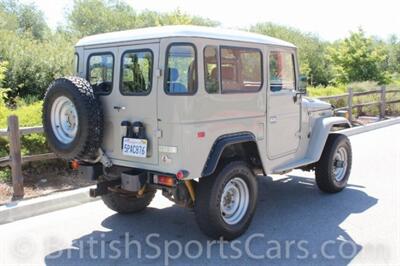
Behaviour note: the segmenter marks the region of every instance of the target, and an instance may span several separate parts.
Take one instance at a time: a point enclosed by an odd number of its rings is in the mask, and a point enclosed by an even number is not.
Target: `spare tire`
[[[50,84],[45,95],[43,106],[43,124],[44,130],[50,149],[60,157],[69,160],[75,159],[90,160],[96,158],[99,149],[101,145],[103,132],[103,113],[100,101],[94,92],[89,82],[82,78],[78,77],[64,77],[56,80]]]

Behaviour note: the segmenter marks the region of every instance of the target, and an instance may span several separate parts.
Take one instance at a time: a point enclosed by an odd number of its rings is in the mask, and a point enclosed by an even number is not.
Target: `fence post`
[[[12,200],[22,199],[24,195],[24,191],[22,169],[21,146],[20,140],[19,123],[17,115],[12,115],[8,117],[8,129],[10,148],[10,163],[12,176],[13,192],[13,196]]]
[[[348,88],[348,102],[347,100],[348,107],[348,111],[349,121],[352,122],[353,120],[352,110],[353,108],[353,90],[352,88]]]
[[[380,119],[381,119],[385,118],[386,110],[386,88],[387,87],[383,86],[381,88],[381,97],[380,101],[381,99],[380,108]]]

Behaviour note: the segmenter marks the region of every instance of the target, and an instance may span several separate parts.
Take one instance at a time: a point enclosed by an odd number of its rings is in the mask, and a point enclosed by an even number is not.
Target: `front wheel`
[[[341,191],[347,186],[352,164],[352,153],[350,141],[345,135],[337,134],[331,134],[328,138],[322,155],[316,166],[316,183],[320,190],[329,193],[336,193]]]
[[[255,211],[258,193],[257,180],[253,173],[244,162],[231,162],[225,166],[217,173],[207,177],[200,178],[196,193],[195,208],[196,220],[201,230],[207,235],[213,238],[217,239],[221,237],[228,240],[236,238],[246,231],[251,221]]]

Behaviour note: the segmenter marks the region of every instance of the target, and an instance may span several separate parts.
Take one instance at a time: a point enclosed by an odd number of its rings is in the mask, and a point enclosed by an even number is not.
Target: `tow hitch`
[[[108,181],[104,181],[97,183],[97,187],[96,188],[90,189],[89,193],[90,197],[94,197],[93,198],[107,194],[109,191],[109,187],[114,187],[121,184],[121,179],[116,179],[114,180]]]

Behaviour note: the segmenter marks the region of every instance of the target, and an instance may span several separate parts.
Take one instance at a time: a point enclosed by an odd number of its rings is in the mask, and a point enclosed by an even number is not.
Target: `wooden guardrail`
[[[13,200],[22,199],[24,195],[23,177],[22,170],[22,163],[37,161],[53,159],[57,158],[55,154],[51,153],[23,156],[21,154],[21,145],[20,136],[35,133],[43,133],[43,127],[33,127],[19,128],[19,123],[17,115],[12,115],[8,117],[8,129],[0,129],[0,137],[8,137],[9,141],[9,145],[10,153],[7,157],[0,158],[0,167],[10,166],[11,170],[13,190]]]
[[[318,99],[323,100],[328,100],[326,101],[332,100],[347,99],[347,106],[334,109],[335,111],[346,110],[348,111],[349,119],[351,121],[353,121],[353,109],[356,108],[360,110],[364,107],[368,106],[375,105],[379,106],[379,110],[380,114],[379,116],[381,119],[385,117],[386,113],[386,106],[390,104],[400,103],[400,98],[393,100],[388,100],[387,94],[394,93],[400,93],[400,89],[390,90],[386,90],[386,86],[382,86],[380,89],[367,91],[363,92],[353,92],[353,88],[348,88],[348,93],[337,95],[330,96],[318,97]],[[353,98],[360,96],[372,95],[374,94],[380,94],[380,100],[378,101],[364,103],[358,104],[353,104]]]

